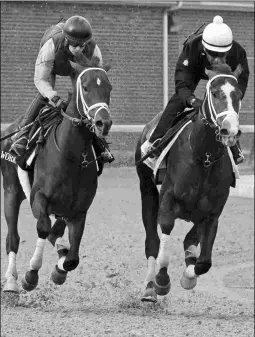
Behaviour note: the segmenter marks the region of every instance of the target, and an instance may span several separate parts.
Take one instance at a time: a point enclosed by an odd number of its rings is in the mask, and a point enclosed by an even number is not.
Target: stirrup
[[[238,165],[245,162],[245,158],[242,152],[240,151],[239,150],[239,154],[237,158],[234,158],[235,164]]]
[[[105,149],[105,151],[101,153],[100,158],[102,162],[106,163],[110,163],[114,161],[115,159],[113,155],[112,155],[108,149]]]

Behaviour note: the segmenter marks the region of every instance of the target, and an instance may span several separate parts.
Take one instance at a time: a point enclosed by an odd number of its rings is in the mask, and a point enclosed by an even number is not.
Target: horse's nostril
[[[220,130],[220,134],[223,136],[228,136],[229,134],[228,130],[224,128]]]
[[[103,126],[103,122],[102,121],[98,121],[94,124],[98,127],[102,127]]]

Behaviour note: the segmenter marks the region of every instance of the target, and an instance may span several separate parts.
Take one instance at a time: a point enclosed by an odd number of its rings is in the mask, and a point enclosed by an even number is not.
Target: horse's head
[[[107,75],[107,71],[111,68],[109,64],[104,67],[98,67],[98,58],[95,58],[91,61],[87,61],[81,66],[75,66],[76,74],[74,81],[76,84],[76,106],[78,111],[81,116],[85,116],[93,121],[95,132],[98,137],[104,137],[108,135],[112,122],[109,106],[110,102],[110,95],[112,87]]]
[[[242,94],[237,81],[242,69],[240,64],[233,73],[227,64],[219,63],[218,64],[214,64],[211,70],[206,70],[209,80],[207,84],[204,102],[202,107],[202,111],[204,118],[212,127],[216,129],[219,134],[219,137],[223,144],[230,146],[234,145],[237,139],[241,134],[239,123],[239,111],[241,107],[241,102]]]

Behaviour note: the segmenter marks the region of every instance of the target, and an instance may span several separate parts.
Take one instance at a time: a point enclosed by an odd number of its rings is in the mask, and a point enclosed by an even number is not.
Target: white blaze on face
[[[97,85],[100,86],[101,82],[101,81],[98,77],[97,79]]]
[[[226,97],[227,105],[227,110],[226,108],[227,113],[222,123],[222,129],[227,129],[230,136],[234,136],[238,133],[239,123],[238,118],[238,114],[234,109],[232,102],[231,96],[231,92],[235,91],[235,90],[234,86],[227,82],[227,83],[222,86],[221,88],[224,93]]]

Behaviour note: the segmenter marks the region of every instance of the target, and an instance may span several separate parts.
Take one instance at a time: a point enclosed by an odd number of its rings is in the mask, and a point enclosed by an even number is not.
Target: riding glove
[[[199,109],[201,106],[203,102],[203,101],[199,99],[192,95],[193,96],[191,96],[188,98],[186,104],[187,102],[187,106],[195,109]]]
[[[53,102],[56,108],[57,107],[58,107],[65,111],[67,107],[67,105],[66,101],[65,101],[58,96],[54,96],[51,100],[51,102]]]

